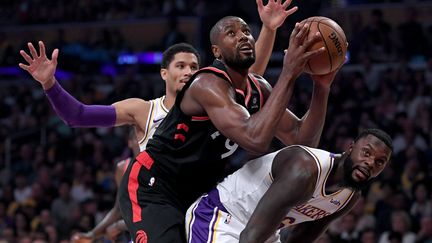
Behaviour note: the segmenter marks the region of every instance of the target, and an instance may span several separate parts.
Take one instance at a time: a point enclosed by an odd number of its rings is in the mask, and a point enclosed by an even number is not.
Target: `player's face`
[[[166,81],[167,89],[168,91],[174,93],[172,94],[177,94],[189,80],[192,75],[199,69],[198,60],[196,54],[190,53],[181,52],[176,54],[166,69],[161,69],[161,74],[162,78]]]
[[[368,185],[370,181],[381,173],[390,159],[391,153],[391,149],[382,141],[376,137],[370,134],[360,139],[350,147],[350,152],[351,151],[344,163],[345,182],[349,186],[355,189],[361,189]]]
[[[252,35],[249,27],[242,19],[238,18],[227,19],[219,35],[219,52],[220,57],[228,66],[236,68],[249,68],[255,61],[255,41]]]

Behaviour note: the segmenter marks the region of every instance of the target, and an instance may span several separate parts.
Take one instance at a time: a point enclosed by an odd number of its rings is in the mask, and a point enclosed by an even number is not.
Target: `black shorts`
[[[165,195],[164,190],[164,183],[153,177],[149,169],[154,161],[144,152],[137,156],[137,160],[132,163],[130,163],[122,179],[119,189],[119,203],[122,216],[128,228],[132,238],[135,243],[179,243],[186,242],[185,233],[185,216],[181,209],[175,207]]]

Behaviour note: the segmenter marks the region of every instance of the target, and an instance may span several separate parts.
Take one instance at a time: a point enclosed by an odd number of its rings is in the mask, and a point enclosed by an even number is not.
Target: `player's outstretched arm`
[[[341,210],[335,213],[318,220],[305,222],[295,226],[288,238],[283,243],[308,243],[313,242],[321,236],[326,230],[332,221],[333,221],[349,212],[355,205],[357,203],[361,193],[357,192],[353,197],[347,205]]]
[[[19,63],[20,67],[28,72],[36,80],[41,84],[53,108],[62,120],[70,126],[79,127],[109,127],[117,125],[130,124],[134,124],[136,115],[135,113],[141,109],[136,109],[136,104],[145,102],[138,99],[129,99],[114,105],[86,105],[77,100],[61,87],[55,77],[55,73],[57,65],[57,61],[59,50],[55,49],[52,54],[50,60],[46,55],[45,46],[43,42],[39,40],[39,55],[32,43],[28,43],[29,54],[22,50],[20,52],[21,56],[26,60],[27,64]]]
[[[289,210],[294,206],[302,204],[311,198],[315,187],[318,170],[315,162],[311,155],[299,147],[291,147],[281,151],[274,159],[272,167],[272,173],[274,180],[268,190],[260,200],[245,228],[240,235],[240,243],[264,242],[273,234],[275,233]]]
[[[287,9],[290,4],[292,0],[286,0],[283,4],[281,0],[275,1],[268,1],[267,5],[263,5],[263,0],[256,0],[258,8],[258,12],[262,23],[262,27],[258,38],[256,42],[256,57],[255,62],[250,69],[250,72],[258,74],[263,75],[269,61],[273,48],[277,29],[283,24],[286,18],[292,14],[297,11],[298,7],[294,7]]]

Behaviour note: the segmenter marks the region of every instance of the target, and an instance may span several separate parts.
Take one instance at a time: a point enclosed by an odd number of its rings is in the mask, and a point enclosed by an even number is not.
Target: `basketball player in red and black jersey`
[[[295,79],[299,76],[310,58],[323,52],[323,48],[312,51],[307,51],[310,46],[320,40],[319,34],[306,41],[308,26],[296,24],[290,38],[289,46],[285,54],[282,72],[274,89],[260,76],[248,73],[249,67],[255,62],[255,42],[249,27],[240,17],[225,17],[216,23],[210,34],[213,53],[216,59],[212,66],[202,69],[195,74],[178,95],[174,105],[148,144],[146,150],[137,156],[136,161],[130,164],[121,183],[119,194],[122,215],[135,242],[185,242],[184,214],[188,206],[200,195],[216,185],[217,181],[223,178],[224,168],[231,159],[236,159],[236,154],[241,150],[254,155],[264,154],[275,136],[286,144],[300,144],[316,147],[323,128],[329,91],[336,72],[321,76],[312,76],[314,83],[313,97],[308,112],[300,119],[286,109],[292,93]]]

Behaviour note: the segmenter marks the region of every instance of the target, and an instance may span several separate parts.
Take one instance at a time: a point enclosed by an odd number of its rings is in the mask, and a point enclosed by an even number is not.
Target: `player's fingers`
[[[324,52],[325,52],[326,48],[325,50],[325,47],[321,47],[321,48],[314,50],[306,52],[304,56],[305,60],[307,60]]]
[[[295,25],[295,26],[292,32],[291,33],[290,39],[291,38],[295,37],[300,30],[300,23],[297,22]]]
[[[30,53],[34,60],[35,59],[38,57],[37,52],[32,43],[29,42],[28,45],[30,52]]]
[[[283,8],[285,9],[291,4],[292,0],[286,0],[282,5]]]
[[[294,7],[293,7],[286,11],[286,15],[288,16],[293,14],[294,13],[298,10],[298,7],[296,6]]]
[[[56,48],[53,52],[52,55],[51,59],[52,57],[52,63],[53,61],[56,65],[57,64],[57,60],[59,51],[60,50]]]
[[[322,39],[322,37],[320,33],[318,32],[316,32],[312,37],[307,40],[306,41],[304,44],[305,48],[307,49],[316,43],[321,41]]]
[[[256,2],[259,10],[260,9],[264,7],[263,2],[263,0],[256,0]]]
[[[44,44],[42,41],[40,41],[38,42],[39,46],[39,53],[41,57],[46,57],[46,52]]]
[[[298,44],[299,44],[303,43],[308,34],[309,30],[309,24],[307,23],[303,23],[303,25],[301,22],[301,26],[302,25],[300,31],[297,33],[296,38],[297,42],[298,40]]]
[[[21,50],[20,49],[20,53],[23,58],[30,64],[34,61],[33,60],[25,51]]]
[[[277,0],[276,3],[279,5],[281,5],[281,0]]]
[[[22,63],[17,64],[20,65],[18,66],[24,70],[29,71],[30,70],[30,66],[26,65]]]

